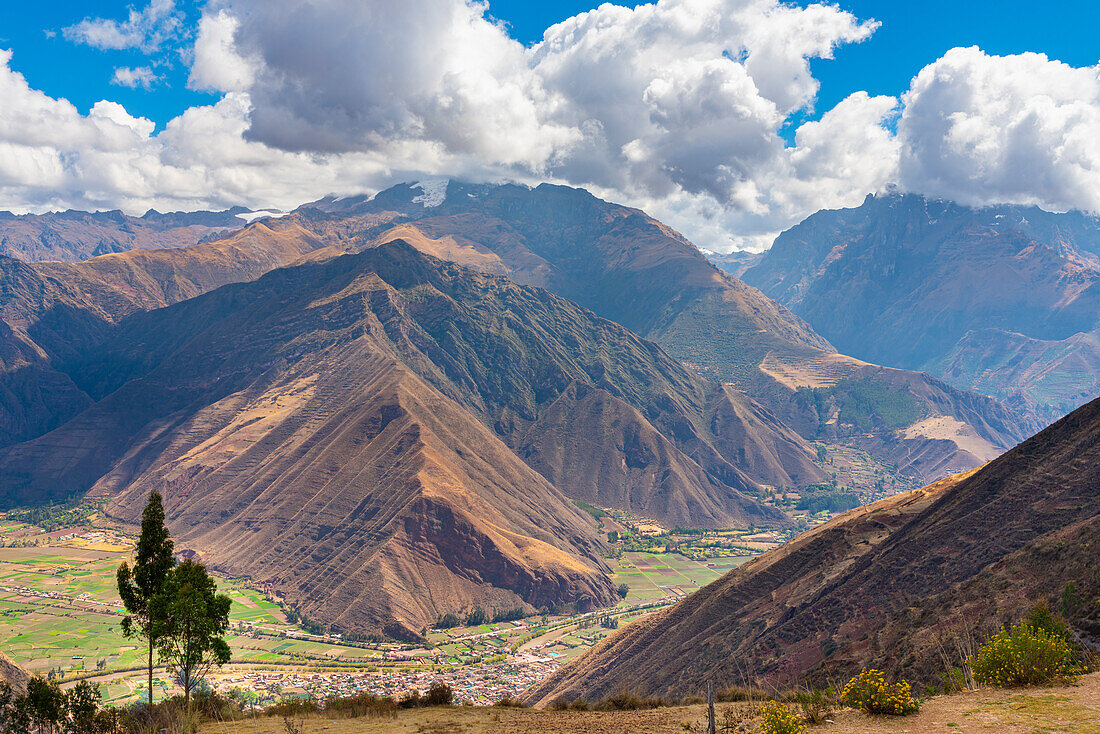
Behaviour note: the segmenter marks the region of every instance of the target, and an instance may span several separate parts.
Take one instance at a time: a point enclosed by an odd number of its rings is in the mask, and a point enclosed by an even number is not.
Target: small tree
[[[625,599],[629,592],[629,586],[625,583],[621,583],[617,588],[618,595],[621,599]]]
[[[101,708],[101,694],[98,684],[92,684],[85,680],[80,682],[65,694],[65,706],[67,713],[69,734],[110,734],[117,729],[117,720],[115,712]]]
[[[213,667],[222,665],[230,659],[230,648],[222,637],[228,627],[228,618],[231,601],[227,595],[217,593],[216,585],[202,564],[189,559],[175,567],[169,574],[162,592],[153,600],[152,609],[155,618],[161,620],[157,631],[159,656],[174,669],[184,689],[185,700],[189,711],[191,693],[197,684]]]
[[[65,715],[66,707],[65,695],[61,690],[57,683],[35,676],[28,680],[26,699],[27,709],[34,726],[41,733],[48,734],[59,730]]]
[[[19,696],[13,688],[6,682],[0,682],[0,731],[4,734],[29,734],[32,729],[32,721],[30,708],[26,696]]]
[[[138,541],[132,569],[125,561],[117,570],[117,583],[120,596],[129,615],[121,622],[124,636],[144,638],[148,644],[148,700],[150,707],[153,702],[153,658],[157,637],[158,620],[152,614],[152,601],[163,589],[166,578],[175,564],[172,541],[164,524],[165,518],[161,494],[152,492],[142,515],[141,533]]]

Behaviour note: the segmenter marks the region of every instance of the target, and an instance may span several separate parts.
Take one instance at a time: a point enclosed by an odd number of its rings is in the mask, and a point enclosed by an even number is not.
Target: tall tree
[[[159,656],[175,670],[184,690],[186,704],[189,710],[191,693],[197,683],[215,666],[219,666],[230,660],[230,648],[222,637],[228,627],[228,618],[231,601],[227,595],[217,593],[216,584],[202,564],[187,559],[171,571],[162,592],[153,601],[154,616],[163,621],[158,643]]]
[[[175,563],[173,555],[173,544],[165,524],[165,517],[161,494],[153,491],[143,512],[140,536],[137,545],[132,569],[125,561],[117,571],[118,590],[129,615],[123,620],[122,628],[126,637],[142,637],[148,642],[148,700],[150,707],[153,702],[152,682],[154,661],[154,648],[158,637],[159,621],[154,614],[152,601],[162,590],[166,580]]]

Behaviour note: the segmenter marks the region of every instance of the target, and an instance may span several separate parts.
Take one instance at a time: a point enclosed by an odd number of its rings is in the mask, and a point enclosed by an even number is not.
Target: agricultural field
[[[214,677],[215,686],[237,689],[246,699],[270,703],[290,691],[321,695],[367,690],[390,694],[419,686],[427,675],[452,680],[464,701],[490,704],[502,695],[513,695],[592,646],[618,628],[683,598],[776,542],[769,532],[670,532],[642,518],[614,518],[607,515],[605,525],[648,545],[644,550],[626,550],[624,543],[613,544],[614,584],[627,584],[627,594],[616,607],[588,612],[538,615],[517,620],[429,630],[428,644],[420,648],[398,643],[354,644],[308,634],[285,617],[279,604],[241,579],[218,578],[220,590],[230,596],[232,662]],[[128,557],[132,539],[117,530],[101,527],[63,527],[50,532],[0,517],[0,648],[31,671],[69,681],[85,676],[101,684],[106,702],[123,703],[146,695],[145,650],[121,634],[122,607],[115,587],[115,569]],[[177,690],[167,673],[158,668],[154,680],[154,696],[167,697]],[[681,552],[663,552],[674,544]]]
[[[675,553],[624,552],[618,560],[618,567],[613,580],[616,584],[625,583],[631,588],[622,605],[637,605],[673,597],[678,598],[684,596],[714,580],[731,568],[748,559],[749,555],[717,559],[707,562],[694,560]]]
[[[56,544],[21,547],[0,547],[0,649],[33,672],[67,679],[90,674],[104,677],[107,697],[126,696],[134,686],[132,670],[140,668],[147,653],[121,634],[122,607],[115,587],[115,570],[129,554],[123,547],[101,542],[81,546]],[[228,579],[219,579],[220,589],[232,598],[230,643],[235,663],[298,665],[337,662],[364,663],[377,652],[350,646],[285,636],[305,633],[287,623],[278,605],[242,583]],[[0,527],[0,539],[11,533],[25,538],[20,524],[7,523]],[[171,687],[167,681],[162,681],[164,691]]]

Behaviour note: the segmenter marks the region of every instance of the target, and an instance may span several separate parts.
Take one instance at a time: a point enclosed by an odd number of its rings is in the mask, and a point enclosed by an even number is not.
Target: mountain
[[[930,372],[957,387],[992,395],[1049,423],[1100,393],[1100,219],[1077,213],[1053,214],[1034,207],[998,206],[976,209],[912,195],[869,196],[859,208],[818,212],[778,237],[772,248],[741,277],[789,307],[845,353],[880,364]]]
[[[763,253],[756,253],[745,251],[734,251],[727,253],[704,252],[708,260],[720,269],[738,278],[749,268],[756,264],[763,257]]]
[[[923,373],[884,368],[839,354],[799,317],[736,278],[717,269],[683,236],[638,210],[600,200],[584,190],[560,186],[473,185],[452,181],[433,181],[420,184],[401,184],[371,197],[329,198],[303,206],[293,216],[336,248],[356,249],[400,238],[431,255],[549,289],[660,344],[669,353],[708,378],[734,385],[806,439],[859,447],[900,472],[928,481],[982,464],[1037,430],[1042,424],[992,400],[961,391]],[[792,486],[776,476],[762,478],[765,484]],[[895,419],[903,414],[912,418],[902,425]]]
[[[105,338],[56,366],[88,398],[90,405],[52,431],[0,451],[0,500],[26,503],[83,492],[109,500],[108,513],[134,522],[150,490],[164,492],[173,536],[220,568],[270,585],[311,618],[359,633],[380,630],[407,637],[442,614],[476,604],[497,609],[565,603],[603,604],[612,598],[593,523],[564,497],[584,497],[652,514],[666,523],[716,527],[787,524],[786,516],[756,499],[762,489],[750,473],[779,472],[792,484],[819,473],[805,442],[742,394],[705,380],[618,325],[546,291],[436,260],[399,241],[273,271],[252,282],[228,285],[168,307],[135,313],[109,326]]]
[[[162,213],[151,210],[141,217],[128,216],[119,211],[88,212],[71,210],[53,213],[16,215],[9,212],[0,212],[0,255],[26,261],[51,260],[73,262],[104,254],[140,249],[175,248],[199,243],[241,229],[252,216],[247,209],[236,207],[230,210]]]
[[[546,185],[534,188],[437,182],[419,185],[400,185],[374,196],[321,200],[281,219],[263,219],[226,238],[193,247],[102,256],[82,263],[7,263],[44,296],[25,300],[19,278],[0,299],[0,311],[12,332],[0,345],[5,352],[0,384],[0,445],[34,437],[71,417],[89,403],[55,367],[93,341],[121,315],[172,303],[225,283],[246,280],[297,259],[322,258],[402,238],[427,253],[521,282],[545,286],[653,339],[704,376],[726,382],[753,399],[757,424],[793,427],[799,435],[783,439],[775,448],[735,455],[752,482],[772,486],[802,486],[823,481],[827,476],[805,459],[807,439],[867,450],[888,471],[929,479],[980,464],[1022,439],[1033,426],[1012,410],[919,373],[883,368],[838,354],[798,318],[741,281],[718,271],[683,237],[639,211],[605,202],[582,190]],[[590,473],[574,482],[576,493],[595,498]],[[565,482],[552,459],[539,466]]]
[[[22,668],[15,664],[7,655],[0,651],[0,683],[5,683],[10,686],[18,694],[26,693],[27,683],[30,678],[30,674]]]
[[[200,294],[224,284],[250,280],[274,268],[293,262],[327,247],[317,236],[290,221],[267,219],[217,241],[177,249],[139,250],[102,256],[78,263],[48,262],[28,263],[0,256],[0,447],[32,438],[56,427],[90,405],[90,400],[58,366],[98,344],[116,321],[138,311],[162,307]]]
[[[1100,539],[1100,401],[1096,399],[982,468],[851,511],[744,565],[672,607],[630,625],[535,688],[528,699],[543,704],[560,697],[594,699],[628,689],[640,695],[695,695],[710,679],[720,686],[760,679],[783,685],[842,678],[869,664],[918,682],[932,681],[945,670],[941,646],[953,651],[956,634],[975,638],[1020,615],[1037,599],[1058,600],[1066,582],[1074,582],[1081,601],[1069,610],[1069,621],[1087,638],[1100,638],[1100,579],[1094,570]]]

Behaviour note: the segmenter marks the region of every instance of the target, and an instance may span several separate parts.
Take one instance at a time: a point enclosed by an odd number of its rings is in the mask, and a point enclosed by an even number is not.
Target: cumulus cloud
[[[401,3],[223,0],[206,9],[190,82],[196,88],[247,91],[252,104],[246,138],[284,151],[335,154],[366,151],[435,161],[433,172],[460,175],[488,168],[498,175],[533,180],[546,178],[594,188],[618,199],[662,203],[702,196],[722,209],[745,213],[756,238],[788,224],[789,210],[766,216],[774,201],[758,178],[789,166],[789,153],[776,131],[792,112],[812,106],[818,87],[809,70],[809,58],[830,56],[837,45],[865,40],[877,26],[830,5],[791,6],[774,0],[668,0],[631,9],[607,4],[548,29],[539,45],[526,49],[486,16],[487,5],[463,0],[411,0]]]
[[[194,209],[235,205],[290,207],[329,191],[352,193],[375,187],[393,174],[393,162],[372,154],[355,153],[333,159],[281,151],[244,140],[250,105],[246,94],[229,93],[213,105],[192,107],[156,135],[153,121],[130,115],[121,104],[100,100],[85,116],[66,100],[53,98],[30,87],[24,77],[10,68],[11,50],[0,50],[0,158],[0,206],[19,212],[72,208],[95,209],[121,208],[138,214],[151,207],[163,210]],[[409,172],[423,166],[423,161],[409,160]]]
[[[68,40],[106,50],[139,49],[146,53],[151,53],[160,49],[165,42],[179,35],[182,28],[183,14],[176,9],[174,0],[151,0],[148,6],[140,10],[131,8],[125,21],[100,18],[87,18],[78,23],[62,30]]]
[[[987,55],[977,48],[955,48],[919,72],[904,97],[904,112],[897,128],[901,147],[899,179],[904,188],[976,205],[999,203],[1035,204],[1053,210],[1082,209],[1100,213],[1100,66],[1076,68],[1034,52],[1002,57]]]
[[[160,78],[149,66],[133,67],[127,67],[117,67],[114,71],[111,81],[113,85],[124,86],[133,89],[140,87],[148,91]]]
[[[808,63],[871,36],[877,25],[826,3],[801,6],[773,0],[665,0],[632,8],[606,4],[547,29],[540,43],[524,48],[474,0],[277,0],[208,0],[190,50],[189,88],[219,93],[217,103],[189,109],[161,130],[107,101],[81,116],[69,103],[32,90],[8,65],[10,52],[0,54],[0,206],[26,210],[53,207],[191,208],[237,204],[286,207],[323,195],[376,190],[397,180],[444,174],[475,180],[552,181],[587,187],[602,197],[645,208],[709,249],[765,248],[776,234],[819,208],[857,205],[866,194],[899,183],[910,190],[976,204],[1009,201],[1100,210],[1100,85],[1097,67],[1076,69],[1036,54],[995,58],[975,49],[954,49],[921,71],[901,99],[857,92],[797,129],[790,145],[778,133],[796,113],[813,113],[818,87]],[[65,33],[103,48],[156,48],[170,36],[190,36],[172,0],[154,0],[124,21],[88,20]],[[139,87],[155,83],[151,66],[116,70],[116,83]]]
[[[240,55],[236,49],[235,36],[239,24],[236,18],[225,9],[202,15],[193,52],[193,58],[187,86],[195,90],[221,92],[238,92],[246,90],[252,84],[254,75],[254,64]]]

